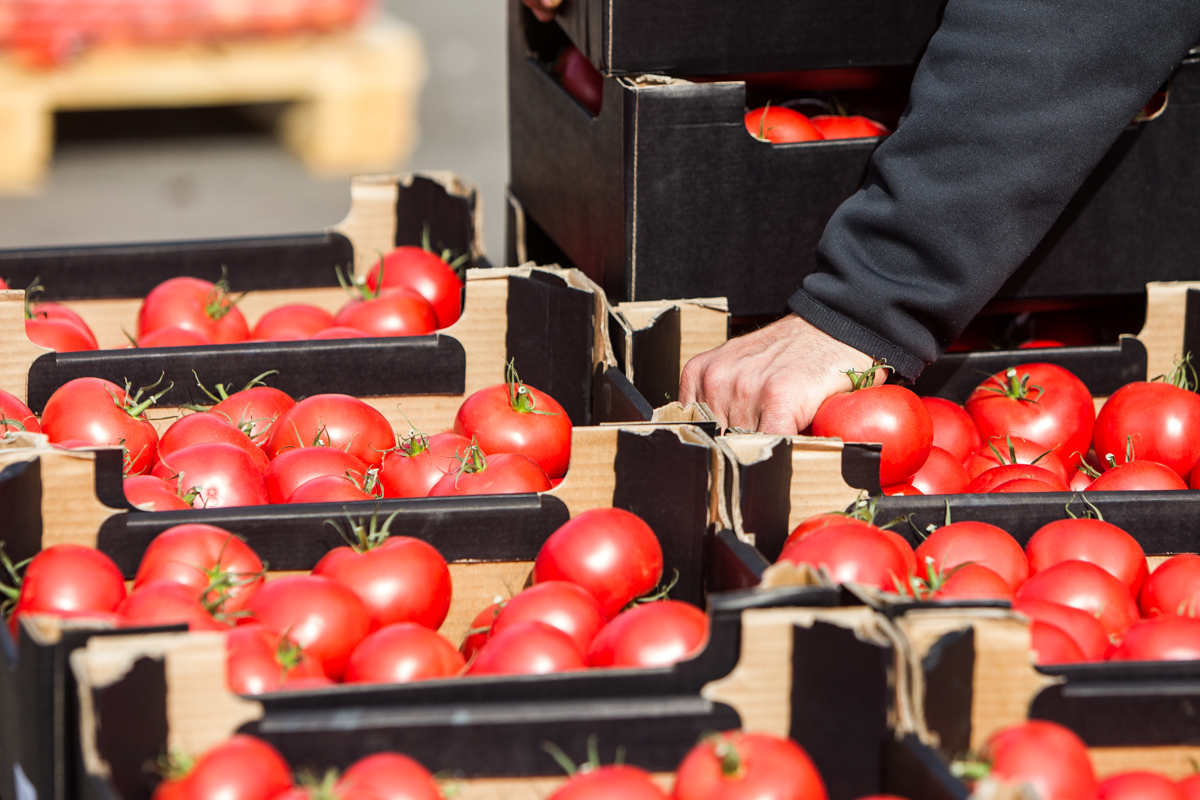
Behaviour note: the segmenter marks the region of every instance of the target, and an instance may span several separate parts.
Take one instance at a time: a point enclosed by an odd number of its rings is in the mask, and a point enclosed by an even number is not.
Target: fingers
[[[703,398],[700,394],[700,379],[703,373],[704,361],[705,354],[700,354],[689,359],[682,372],[678,394],[679,402],[685,405],[696,402],[702,402]]]

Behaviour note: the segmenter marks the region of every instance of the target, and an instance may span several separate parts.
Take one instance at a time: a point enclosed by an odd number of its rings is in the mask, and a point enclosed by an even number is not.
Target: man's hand
[[[552,20],[562,0],[523,0],[524,4],[529,7],[537,19],[542,22],[548,22]]]
[[[807,428],[824,399],[851,388],[846,370],[866,370],[874,363],[872,358],[839,341],[793,314],[758,331],[730,340],[719,347],[696,356],[688,362],[682,373],[679,396],[683,404],[701,400],[709,405],[722,425],[782,435],[794,435]]]

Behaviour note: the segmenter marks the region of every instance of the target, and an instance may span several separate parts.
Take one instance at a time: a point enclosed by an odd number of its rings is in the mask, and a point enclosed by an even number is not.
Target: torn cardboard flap
[[[45,434],[13,431],[6,431],[0,438],[0,451],[6,456],[15,451],[32,451],[24,453],[17,452],[16,455],[19,460],[35,457],[38,451],[55,449],[50,446],[49,438]]]
[[[19,618],[20,624],[34,643],[40,647],[52,646],[60,642],[64,631],[87,630],[107,630],[114,628],[114,623],[109,619],[80,617],[76,618],[64,618],[50,614],[32,614],[24,613]]]

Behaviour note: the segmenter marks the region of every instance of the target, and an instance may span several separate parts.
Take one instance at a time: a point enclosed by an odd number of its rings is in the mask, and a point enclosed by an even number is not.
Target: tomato
[[[989,568],[1003,579],[1013,592],[1029,577],[1029,565],[1024,551],[1011,535],[997,526],[977,521],[963,521],[936,528],[917,548],[915,554],[920,566],[919,576],[928,580],[930,567],[944,573],[962,564],[973,563]]]
[[[989,493],[1017,493],[1040,492],[1049,492],[1060,491],[1060,489],[1055,488],[1042,481],[1030,478],[1020,478],[1007,481],[991,489]]]
[[[379,466],[386,451],[392,448],[395,438],[392,428],[380,412],[358,399],[343,394],[321,394],[302,400],[280,416],[272,428],[266,451],[269,458],[274,459],[286,450],[314,446],[328,446],[343,450],[371,466]]]
[[[368,466],[360,459],[334,447],[318,447],[291,448],[280,452],[271,463],[264,475],[264,481],[271,503],[284,503],[302,485],[320,476],[365,476]]]
[[[1052,472],[1064,482],[1068,480],[1070,472],[1059,456],[1040,444],[1012,435],[993,436],[969,456],[964,464],[972,479],[976,478],[984,472],[997,466],[1025,464],[1034,465]]]
[[[664,667],[692,657],[702,649],[708,638],[709,620],[704,612],[689,604],[679,601],[666,600],[642,604],[621,612],[598,632],[587,651],[587,665],[594,667]]]
[[[429,492],[430,497],[443,496],[542,492],[553,488],[550,480],[536,462],[524,455],[505,453],[484,457],[480,447],[472,446],[468,452],[465,462],[459,470],[442,476]]]
[[[198,759],[185,781],[184,797],[188,800],[270,800],[292,787],[291,770],[280,754],[270,745],[258,739],[244,735],[236,735],[206,752]]]
[[[1121,661],[1149,661],[1154,660],[1195,661],[1200,660],[1200,620],[1187,616],[1163,615],[1135,622],[1125,633],[1121,641],[1108,655],[1108,660]]]
[[[1134,459],[1126,452],[1132,436],[1132,448],[1137,459],[1160,463],[1185,478],[1200,456],[1200,395],[1167,383],[1138,382],[1125,385],[1111,395],[1097,417],[1094,446],[1102,462],[1106,463],[1110,454],[1118,464]]]
[[[270,430],[276,419],[294,406],[295,402],[289,395],[275,388],[263,386],[247,388],[226,397],[211,407],[210,412],[221,416],[248,435],[261,448],[266,449]]]
[[[1139,596],[1139,606],[1143,616],[1172,615],[1195,616],[1200,609],[1200,555],[1190,554],[1181,554],[1174,556],[1160,564],[1146,580]]]
[[[209,412],[200,412],[186,415],[174,422],[162,435],[159,441],[159,458],[164,459],[174,452],[193,445],[218,442],[234,445],[246,452],[254,463],[259,472],[264,472],[270,467],[270,462],[260,448],[258,448],[244,432],[231,424],[223,416]]]
[[[126,596],[125,584],[121,572],[109,557],[94,549],[72,544],[63,544],[47,548],[38,553],[26,567],[18,598],[10,619],[10,626],[15,634],[17,618],[24,614],[54,614],[88,612],[114,612]]]
[[[1019,344],[1017,349],[1034,349],[1057,348],[1066,346],[1063,342],[1047,339],[1031,339]]]
[[[19,432],[42,433],[42,428],[37,418],[24,402],[9,393],[0,389],[0,436],[10,431]]]
[[[373,292],[378,286],[389,287],[404,286],[421,295],[433,308],[436,319],[436,328],[443,329],[456,322],[461,315],[463,282],[446,259],[421,247],[403,246],[396,248],[373,267],[368,274],[366,284]],[[379,278],[381,268],[383,273],[382,283]]]
[[[939,583],[929,599],[937,601],[964,600],[981,600],[990,599],[1011,601],[1015,599],[1013,592],[1006,580],[992,570],[980,564],[966,563],[948,570]]]
[[[368,611],[356,593],[339,583],[321,575],[297,575],[281,577],[267,583],[250,598],[247,608],[255,619],[271,630],[288,636],[310,656],[317,659],[329,679],[338,680],[344,671],[352,651],[373,628]]]
[[[458,458],[466,456],[471,445],[471,440],[453,433],[443,433],[430,436],[414,432],[407,440],[384,456],[379,477],[386,498],[412,497],[425,497],[442,477],[456,470],[460,465]]]
[[[889,135],[889,130],[881,124],[862,116],[815,115],[811,119],[812,125],[827,139],[866,138],[884,136]]]
[[[1200,800],[1200,774],[1195,774],[1178,782],[1178,786],[1184,796],[1185,800]]]
[[[176,277],[163,282],[149,292],[143,302],[138,315],[138,338],[164,327],[179,327],[193,330],[206,335],[215,343],[226,343],[243,341],[249,337],[249,331],[245,320],[228,293],[229,287],[224,279],[215,284],[191,277]]]
[[[312,340],[350,339],[369,338],[373,338],[374,335],[358,329],[342,325],[342,326],[335,325],[318,332],[309,337]]]
[[[941,448],[951,453],[961,462],[981,446],[981,438],[973,420],[959,404],[939,397],[922,397],[922,402],[929,412],[934,429],[933,446]]]
[[[135,590],[152,581],[169,580],[189,588],[194,596],[209,605],[212,609],[227,613],[239,612],[252,594],[260,588],[264,580],[265,566],[254,551],[242,540],[228,531],[212,525],[190,523],[172,527],[159,534],[145,550],[133,583]]]
[[[421,540],[404,536],[388,536],[386,523],[382,530],[372,534],[360,529],[358,542],[354,548],[347,546],[338,547],[325,554],[312,570],[313,574],[332,579],[354,592],[366,608],[373,628],[400,622],[413,622],[434,630],[440,627],[448,612],[452,593],[450,573],[442,556],[433,546]]]
[[[335,786],[334,796],[345,797],[348,791],[363,792],[377,800],[442,800],[442,793],[433,776],[421,765],[409,757],[393,752],[385,752],[371,755],[359,760],[349,767]]]
[[[32,307],[31,314],[27,319],[38,320],[56,320],[72,324],[84,334],[90,345],[87,349],[93,350],[99,349],[94,334],[91,329],[79,314],[68,308],[57,303],[49,302],[38,303]]]
[[[1137,597],[1148,574],[1144,552],[1138,542],[1121,528],[1098,519],[1081,518],[1054,521],[1040,528],[1029,540],[1025,549],[1031,573],[1035,574],[1060,562],[1072,560],[1087,561],[1104,569],[1124,584],[1133,597]]]
[[[1185,490],[1189,487],[1175,471],[1164,465],[1150,461],[1139,459],[1123,463],[1105,472],[1087,486],[1087,491],[1119,491],[1123,490],[1142,491]]]
[[[176,486],[162,479],[148,475],[134,475],[123,480],[123,493],[131,505],[145,511],[157,511],[186,510],[192,507],[191,502],[178,495]]]
[[[570,95],[582,105],[594,116],[599,114],[602,106],[603,90],[603,76],[574,45],[568,45],[559,56],[554,67],[561,83]]]
[[[980,755],[991,764],[991,776],[1005,783],[1011,784],[1028,783],[1039,797],[1060,800],[1091,800],[1096,797],[1097,783],[1087,748],[1078,736],[1065,727],[1051,722],[1032,720],[1027,722],[1002,729],[989,738]]]
[[[813,436],[837,437],[846,442],[882,442],[880,477],[881,485],[903,483],[923,465],[932,447],[933,427],[929,412],[917,396],[907,389],[893,385],[882,385],[836,394],[827,399],[818,410],[811,425]]]
[[[251,336],[254,340],[282,341],[307,339],[333,325],[333,315],[321,308],[307,304],[289,304],[274,308],[262,316],[254,326]]]
[[[433,308],[426,299],[415,290],[404,287],[384,288],[378,297],[366,300],[352,300],[343,307],[334,318],[334,325],[363,331],[374,336],[386,337],[424,335],[437,330],[437,318]]]
[[[580,770],[565,782],[548,800],[611,800],[616,797],[625,800],[666,800],[666,795],[651,779],[650,774],[639,768],[625,765],[614,765]]]
[[[907,575],[905,561],[899,550],[885,537],[876,532],[852,526],[828,526],[785,547],[779,557],[779,561],[789,561],[796,565],[808,564],[814,568],[825,567],[834,582],[838,584],[852,582],[875,587],[887,591],[901,591]]]
[[[468,667],[466,675],[543,674],[586,668],[586,664],[583,656],[569,635],[550,625],[534,620],[528,620],[509,625],[505,631],[493,633]]]
[[[804,114],[782,106],[767,106],[746,112],[744,119],[746,130],[757,139],[777,143],[787,143],[820,140],[824,138],[822,134]]]
[[[946,450],[933,446],[926,461],[909,480],[909,483],[923,494],[928,495],[961,493],[971,479],[960,460]]]
[[[1185,800],[1184,792],[1174,782],[1159,774],[1145,771],[1134,771],[1112,775],[1099,783],[1096,796],[1098,800]]]
[[[785,542],[785,546],[812,533],[821,528],[833,525],[849,524],[873,530],[881,530],[868,521],[849,515],[843,512],[830,512],[812,516],[802,521],[789,535]]]
[[[46,402],[41,419],[42,431],[54,442],[77,439],[99,446],[123,446],[127,454],[129,475],[149,472],[157,459],[158,434],[144,413],[155,398],[140,401],[141,389],[131,397],[116,384],[97,378],[78,378],[61,385]]]
[[[33,344],[59,352],[70,352],[91,351],[99,349],[95,338],[75,325],[62,319],[34,319],[25,320],[25,335]]]
[[[588,590],[577,584],[565,581],[552,580],[536,584],[522,591],[501,606],[493,622],[488,619],[493,633],[502,631],[514,623],[531,619],[546,623],[568,634],[582,653],[587,653],[596,635],[604,626],[606,620],[596,599]]]
[[[1082,610],[1058,603],[1032,599],[1020,599],[1013,604],[1013,610],[1028,617],[1032,620],[1046,623],[1060,629],[1069,635],[1079,648],[1085,660],[1094,661],[1103,659],[1110,643],[1103,627],[1094,615]]]
[[[453,677],[461,672],[465,663],[464,658],[452,644],[433,630],[415,623],[402,622],[384,626],[361,641],[351,654],[344,676],[345,682],[372,683],[406,683],[414,681]]]
[[[533,584],[557,580],[573,582],[588,590],[596,599],[606,620],[611,619],[633,600],[653,591],[663,576],[663,558],[661,546],[652,529],[636,515],[621,509],[590,509],[575,516],[549,536],[537,555],[532,575]]]
[[[1019,480],[1030,480],[1044,484],[1049,487],[1046,491],[1069,491],[1068,485],[1057,475],[1049,470],[1034,465],[1018,464],[1007,464],[986,470],[968,484],[962,492],[969,494],[976,493],[989,493],[1007,483]]]
[[[1035,620],[1030,623],[1030,647],[1036,664],[1043,666],[1066,663],[1080,663],[1088,660],[1073,639],[1062,629],[1045,622]]]
[[[881,490],[885,496],[922,496],[924,493],[919,489],[909,483],[900,483],[887,486],[883,486]]]
[[[314,503],[337,503],[370,501],[376,499],[373,495],[365,491],[360,484],[353,479],[343,475],[327,475],[314,478],[300,485],[288,498],[285,502],[289,504]]]
[[[570,460],[572,424],[564,409],[550,396],[534,388],[520,383],[510,365],[510,382],[485,388],[474,393],[463,402],[455,416],[454,433],[473,440],[488,454],[517,453],[534,460],[552,480],[566,475]]]
[[[218,622],[206,611],[197,594],[189,588],[169,580],[159,580],[144,583],[133,590],[116,610],[120,626],[125,627],[143,627],[187,623],[189,631],[228,631],[229,627]]]
[[[1128,627],[1138,620],[1138,611],[1124,584],[1096,565],[1082,561],[1064,561],[1038,572],[1016,591],[1018,600],[1037,599],[1060,603],[1084,610],[1096,616],[1110,639],[1120,637]]]
[[[744,733],[740,731],[727,731],[707,736],[688,752],[678,767],[672,800],[824,800],[827,796],[822,778],[806,752],[795,741],[767,733]]]
[[[324,672],[316,660],[305,655],[301,649],[283,635],[269,630],[260,624],[252,623],[239,626],[230,631],[226,640],[226,683],[231,692],[242,695],[256,695],[277,691],[291,683],[327,682]]]
[[[202,331],[174,326],[170,326],[157,329],[139,337],[136,342],[136,347],[140,349],[170,347],[204,346],[215,344],[214,340],[208,335]]]
[[[1062,461],[1071,467],[1077,464],[1088,451],[1096,418],[1093,400],[1084,383],[1067,370],[1054,364],[1035,363],[1016,366],[991,376],[972,392],[965,406],[985,440],[1010,433],[1055,451]]]
[[[905,575],[912,575],[917,574],[917,559],[914,551],[912,547],[906,539],[894,531],[889,529],[878,529],[878,532],[890,541],[900,553],[905,563]]]
[[[478,650],[482,648],[489,638],[494,620],[503,606],[498,597],[496,602],[490,605],[475,616],[460,649],[465,659],[470,660]]]
[[[154,468],[152,474],[165,480],[176,481],[190,492],[197,492],[192,506],[198,508],[223,508],[243,506],[266,505],[269,501],[262,475],[254,459],[242,448],[226,443],[193,444],[164,457]]]

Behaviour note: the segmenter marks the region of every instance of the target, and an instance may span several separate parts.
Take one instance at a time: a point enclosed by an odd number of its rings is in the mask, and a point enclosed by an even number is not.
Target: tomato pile
[[[1180,490],[1200,486],[1200,471],[1192,470],[1200,458],[1200,395],[1195,394],[1197,380],[1188,355],[1168,377],[1126,384],[1114,393],[1096,414],[1095,401],[1081,380],[1062,367],[1044,363],[1023,364],[988,377],[971,393],[964,406],[936,397],[920,398],[902,386],[872,386],[874,369],[851,375],[853,390],[828,398],[813,418],[811,434],[858,442],[882,443],[880,478],[884,494],[897,495],[1071,491]]]
[[[781,106],[769,105],[748,111],[744,118],[746,129],[757,139],[774,143],[791,143],[832,139],[865,138],[889,135],[889,131],[884,125],[860,115],[818,115],[810,117],[793,109]]]

